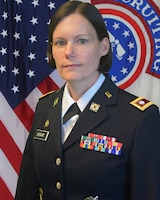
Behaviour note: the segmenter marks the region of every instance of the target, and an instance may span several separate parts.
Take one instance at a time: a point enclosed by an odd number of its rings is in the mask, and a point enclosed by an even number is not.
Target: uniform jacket
[[[91,100],[81,115],[63,146],[61,140],[61,105],[63,90],[64,88],[45,96],[40,99],[37,105],[33,125],[29,135],[24,153],[16,194],[15,200],[39,200],[39,190],[43,200],[84,200],[91,196],[92,197],[99,200],[160,200],[160,152],[159,148],[160,138],[160,115],[157,107],[144,99],[140,99],[120,89],[111,81],[109,75],[98,91]],[[97,150],[93,149],[89,146],[82,144],[81,138],[86,139],[89,133],[97,134],[93,138],[97,135],[103,135],[102,143],[108,139],[112,141],[111,146],[113,145],[114,141],[122,145],[119,149],[117,154],[108,150],[104,152],[100,146]],[[130,103],[135,100],[132,104]]]

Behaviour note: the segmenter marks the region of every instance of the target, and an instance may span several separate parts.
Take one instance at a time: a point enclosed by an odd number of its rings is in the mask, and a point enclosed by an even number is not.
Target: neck
[[[98,79],[99,75],[96,77],[90,82],[86,81],[82,80],[84,81],[68,81],[68,89],[72,98],[76,101],[78,101],[81,96],[95,83]]]

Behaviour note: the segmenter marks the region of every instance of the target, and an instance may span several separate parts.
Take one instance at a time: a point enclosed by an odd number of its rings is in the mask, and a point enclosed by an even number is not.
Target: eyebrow
[[[79,34],[74,37],[76,38],[86,36],[92,36],[94,34]],[[58,36],[57,37],[53,37],[53,39],[64,39],[64,37]]]

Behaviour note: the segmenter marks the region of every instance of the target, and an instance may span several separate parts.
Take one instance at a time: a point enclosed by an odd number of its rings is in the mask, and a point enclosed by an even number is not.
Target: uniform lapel
[[[117,101],[117,95],[118,89],[112,82],[108,76],[103,84],[99,90],[91,100],[81,115],[73,129],[69,136],[64,144],[63,148],[67,148],[75,142],[75,141],[80,140],[81,136],[82,135],[86,135],[103,121],[107,119],[109,117],[109,113],[108,112],[107,107],[116,103]]]
[[[50,132],[53,134],[51,134],[53,138],[59,149],[61,149],[62,144],[61,137],[61,116],[60,118],[61,114],[61,104],[62,100],[63,88],[61,90],[57,91],[57,92],[53,100],[53,104],[50,106],[49,113],[49,118],[51,123],[50,124]]]

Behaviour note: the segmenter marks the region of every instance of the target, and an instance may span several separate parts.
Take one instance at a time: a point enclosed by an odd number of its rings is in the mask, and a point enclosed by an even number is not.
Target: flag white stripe
[[[27,97],[25,100],[26,102],[30,107],[33,111],[34,112],[36,107],[37,101],[38,103],[38,98],[43,95],[41,91],[36,87]]]
[[[2,93],[0,91],[0,101],[2,106],[0,106],[0,118],[2,122],[11,136],[14,141],[19,148],[21,152],[23,152],[27,137],[28,137],[28,132],[15,113],[9,105]],[[12,122],[13,123],[8,123],[8,122]]]
[[[58,70],[54,70],[50,75],[50,78],[59,86],[57,87],[62,87],[63,86],[65,82],[59,75],[57,71]]]
[[[8,160],[7,158],[1,149],[0,150],[0,161],[4,161],[2,162],[0,162],[0,175],[2,178],[2,179],[7,186],[13,197],[15,194],[16,187],[17,183],[17,180],[18,176],[11,164]]]
[[[43,94],[37,87],[33,90],[32,91],[25,100],[29,106],[30,106],[33,111],[35,111],[36,105],[38,101],[38,98],[42,96]],[[54,70],[49,76],[53,81],[54,82],[56,83],[58,87],[62,87],[63,83],[64,85],[64,80],[60,77],[57,71],[58,70]]]

